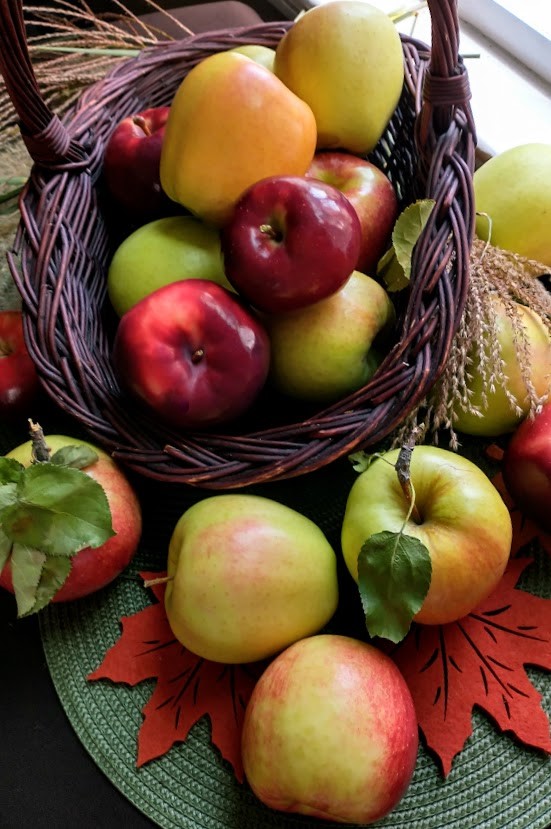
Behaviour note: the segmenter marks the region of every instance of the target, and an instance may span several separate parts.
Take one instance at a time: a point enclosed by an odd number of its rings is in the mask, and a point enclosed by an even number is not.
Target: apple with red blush
[[[418,748],[418,724],[412,696],[404,678],[390,657],[370,644],[347,636],[331,634],[319,634],[298,640],[273,659],[258,680],[246,709],[242,735],[242,757],[246,778],[256,796],[270,808],[343,823],[368,824],[380,819],[396,806],[408,788],[415,768]]]
[[[356,212],[346,197],[336,188],[329,184],[299,176],[274,176],[262,179],[246,189],[235,205],[231,216],[221,230],[221,243],[226,277],[237,292],[256,308],[266,313],[278,313],[308,306],[335,293],[345,284],[354,269],[360,250],[360,223]]]
[[[160,163],[161,149],[170,108],[165,106],[149,108],[123,118],[115,128],[106,145],[103,163],[103,171],[106,187],[110,196],[118,206],[122,207],[129,218],[138,221],[151,220],[175,211],[175,206],[162,189],[160,181]]]
[[[132,484],[122,469],[106,452],[89,442],[65,435],[44,435],[31,428],[32,439],[14,448],[0,459],[0,490],[4,490],[1,519],[4,544],[0,546],[0,586],[16,595],[20,615],[36,612],[49,603],[72,601],[94,593],[112,582],[130,562],[136,552],[142,533],[142,514],[139,500]],[[8,491],[17,479],[22,495]]]
[[[315,154],[306,176],[329,184],[339,189],[354,207],[359,218],[361,229],[361,247],[355,269],[373,276],[378,261],[390,245],[392,231],[399,212],[397,195],[390,179],[374,164],[358,156],[349,153],[337,151],[320,151]]]
[[[35,400],[39,389],[39,381],[35,367],[25,342],[22,313],[17,310],[0,311],[0,415],[11,419],[21,416],[26,416],[30,415],[29,408]]]
[[[188,279],[175,282],[158,289],[141,300],[126,312],[120,320],[113,344],[113,362],[122,386],[167,423],[178,428],[201,429],[236,418],[250,407],[265,384],[270,360],[269,338],[262,324],[240,298],[222,286],[206,279]]]
[[[502,475],[508,493],[524,515],[535,522],[545,533],[551,533],[551,403],[546,403],[534,417],[528,417],[517,427],[506,446],[502,462]]]

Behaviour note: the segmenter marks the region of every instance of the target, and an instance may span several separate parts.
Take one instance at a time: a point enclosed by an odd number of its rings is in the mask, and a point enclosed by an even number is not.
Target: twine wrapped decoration
[[[432,47],[402,35],[405,75],[402,98],[379,144],[370,157],[392,180],[403,208],[416,198],[432,198],[436,205],[414,251],[410,287],[397,304],[398,316],[396,342],[367,386],[332,405],[302,414],[289,406],[277,423],[245,418],[224,431],[178,434],[138,407],[122,392],[111,362],[110,349],[114,328],[106,299],[106,271],[115,244],[100,192],[103,153],[108,139],[121,118],[149,107],[169,104],[184,75],[207,55],[240,45],[256,43],[274,48],[292,23],[285,21],[209,32],[147,47],[137,57],[121,62],[100,81],[87,88],[62,120],[44,103],[29,56],[21,0],[0,0],[0,69],[20,122],[20,131],[34,163],[20,201],[21,221],[8,262],[21,297],[27,343],[45,391],[92,439],[133,470],[149,478],[223,490],[310,473],[351,452],[372,446],[390,434],[428,393],[443,371],[466,301],[474,217],[472,182],[476,136],[470,107],[468,76],[458,52],[457,0],[428,0],[432,26]]]

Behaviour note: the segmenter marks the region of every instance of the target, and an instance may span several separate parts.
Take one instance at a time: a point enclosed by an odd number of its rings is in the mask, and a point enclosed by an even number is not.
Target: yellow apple
[[[462,410],[457,405],[454,414],[454,428],[467,434],[494,437],[514,430],[530,411],[530,400],[517,355],[513,327],[503,305],[496,300],[494,306],[497,312],[496,320],[497,336],[507,390],[513,396],[520,411],[515,411],[508,399],[504,386],[496,383],[493,389],[489,387],[476,362],[468,369],[470,375],[466,380],[467,389],[471,392],[470,402],[480,412],[480,416]],[[525,331],[529,353],[529,376],[537,396],[543,398],[548,396],[551,391],[551,341],[547,329],[538,314],[525,306],[514,303]]]
[[[157,289],[173,282],[190,278],[209,279],[232,291],[232,287],[225,277],[218,230],[191,216],[174,216],[159,219],[141,226],[123,241],[116,250],[109,266],[107,282],[109,298],[117,314],[121,316],[140,300]]]
[[[341,289],[328,298],[294,311],[272,315],[264,320],[271,341],[271,358],[270,381],[279,391],[296,398],[313,401],[328,401],[335,400],[365,385],[377,368],[384,353],[377,345],[384,342],[384,335],[391,327],[395,317],[393,304],[383,287],[369,276],[355,270]]]
[[[475,204],[477,212],[488,214],[491,220],[491,243],[495,245],[551,267],[551,143],[527,143],[504,151],[488,160],[475,172],[474,179]],[[477,235],[484,240],[489,238],[490,226],[487,217],[478,215],[476,226]]]
[[[277,175],[305,175],[313,157],[316,143],[316,122],[310,107],[290,90],[269,69],[241,54],[229,50],[211,55],[192,68],[182,81],[172,101],[161,151],[160,168],[161,185],[169,197],[208,223],[221,226],[230,218],[235,202],[245,189],[262,178]]]
[[[390,17],[376,7],[361,0],[332,0],[309,10],[294,23],[276,47],[274,71],[288,87],[310,106],[316,118],[319,148],[341,148],[360,154],[371,151],[380,139],[399,101],[404,81],[403,51],[399,34]]]
[[[235,47],[230,51],[236,52],[242,54],[251,59],[264,66],[271,71],[273,71],[275,56],[275,49],[265,46],[257,44],[246,44],[246,45]]]

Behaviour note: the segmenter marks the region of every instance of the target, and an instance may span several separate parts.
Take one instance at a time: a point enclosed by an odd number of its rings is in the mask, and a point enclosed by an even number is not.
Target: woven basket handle
[[[421,137],[425,137],[430,126],[438,133],[446,132],[456,107],[464,108],[470,114],[469,102],[471,95],[467,73],[459,57],[459,25],[457,0],[428,0],[427,4],[431,15],[431,55],[429,68],[425,74],[423,89],[423,109],[419,126]],[[474,132],[474,124],[470,124]]]
[[[47,167],[81,166],[87,164],[88,154],[78,141],[71,139],[66,128],[46,104],[43,99],[36,80],[29,53],[24,22],[22,0],[0,0],[0,70],[14,107],[19,117],[21,135],[33,160],[42,166]]]

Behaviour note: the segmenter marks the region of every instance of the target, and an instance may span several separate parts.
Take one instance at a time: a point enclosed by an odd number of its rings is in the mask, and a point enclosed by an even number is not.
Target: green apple
[[[354,271],[344,286],[330,297],[300,309],[267,317],[265,323],[271,342],[271,382],[281,392],[300,399],[323,402],[335,400],[365,385],[377,368],[383,355],[385,334],[390,330],[395,318],[394,307],[387,293],[379,283],[361,272]]]
[[[471,356],[475,362],[468,369],[469,373],[466,382],[471,404],[480,412],[480,416],[463,410],[456,405],[453,423],[454,428],[466,434],[493,437],[512,431],[530,412],[530,400],[517,355],[513,326],[501,302],[495,299],[497,337],[506,385],[494,384],[492,389],[482,375],[474,350]],[[529,376],[536,395],[541,398],[547,397],[551,390],[551,340],[547,329],[537,313],[528,307],[514,303],[525,331],[529,357]],[[518,410],[514,409],[507,396],[506,389],[516,402]]]
[[[551,267],[551,143],[528,143],[508,149],[486,161],[474,174],[475,207],[478,213],[486,213],[491,219],[491,243],[497,246],[511,251]],[[478,216],[476,224],[477,235],[484,240],[489,238],[490,226],[486,216]]]
[[[308,518],[287,506],[268,498],[239,493],[210,496],[196,503],[185,512],[176,525],[169,544],[168,577],[165,599],[167,617],[174,635],[189,650],[206,659],[224,663],[246,663],[269,657],[301,638],[317,632],[330,620],[338,604],[337,559],[334,551],[320,528]]]
[[[232,291],[233,289],[225,277],[218,229],[203,224],[200,220],[190,216],[179,215],[159,219],[141,226],[126,238],[115,251],[108,270],[107,285],[109,298],[117,314],[121,316],[143,298],[159,288],[170,283],[190,278],[211,280]]]
[[[314,7],[298,18],[277,45],[274,71],[284,84],[310,106],[316,118],[319,149],[344,149],[357,154],[369,153],[380,139],[399,101],[404,83],[403,49],[398,31],[390,17],[377,7],[361,0],[335,0]]]
[[[408,788],[416,762],[418,746],[418,726],[412,697],[404,678],[391,658],[370,644],[346,636],[325,634],[306,638],[292,645],[274,659],[259,678],[246,709],[242,735],[242,758],[247,781],[259,799],[273,809],[344,823],[365,824],[378,820],[394,808]]]
[[[410,517],[403,532],[420,540],[427,549],[431,560],[432,572],[429,590],[420,609],[414,618],[418,623],[445,624],[466,616],[495,589],[502,576],[510,555],[512,530],[510,514],[499,493],[487,476],[474,463],[450,451],[431,446],[418,446],[413,449],[410,471],[420,523]],[[348,495],[341,531],[342,550],[347,567],[354,579],[358,581],[358,557],[363,544],[371,535],[385,531],[399,533],[410,509],[394,467],[400,450],[391,450],[375,460],[354,482]]]
[[[240,53],[251,59],[270,70],[273,71],[275,56],[275,49],[265,46],[257,44],[248,44],[236,47],[230,50],[231,51]]]

